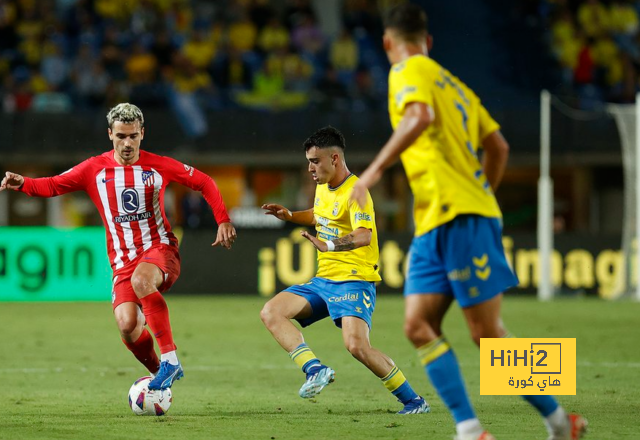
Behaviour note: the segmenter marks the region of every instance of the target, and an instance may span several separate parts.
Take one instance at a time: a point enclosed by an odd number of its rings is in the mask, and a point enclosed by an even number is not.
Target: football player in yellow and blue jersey
[[[345,142],[343,135],[333,127],[324,127],[304,142],[309,171],[317,184],[314,206],[308,210],[293,212],[278,204],[263,204],[265,212],[282,220],[316,228],[315,237],[304,230],[301,234],[317,248],[318,268],[317,275],[307,283],[289,287],[266,303],[261,312],[262,321],[274,337],[306,375],[306,380],[298,392],[302,398],[310,398],[320,393],[325,386],[334,381],[334,369],[322,364],[304,340],[302,334],[291,321],[295,319],[303,327],[329,316],[342,331],[344,343],[349,352],[381,379],[384,385],[404,406],[399,414],[429,413],[430,408],[427,402],[414,391],[403,374],[389,357],[371,346],[369,338],[371,319],[376,299],[376,282],[381,280],[377,264],[379,256],[376,226],[372,199],[367,192],[363,208],[348,199],[358,178],[347,169],[344,156]]]
[[[414,346],[429,378],[454,417],[458,440],[490,440],[495,438],[483,429],[469,400],[455,355],[442,332],[441,324],[448,309],[454,299],[458,301],[476,343],[482,338],[509,337],[500,317],[502,293],[518,283],[505,258],[501,240],[501,212],[494,195],[505,170],[509,147],[499,130],[499,126],[483,106],[477,95],[455,76],[427,55],[432,40],[427,31],[427,16],[416,4],[405,3],[390,10],[385,21],[384,48],[392,65],[389,76],[389,112],[394,133],[354,186],[352,196],[362,207],[368,204],[368,190],[377,182],[384,171],[400,157],[414,196],[415,235],[410,250],[408,271],[404,289],[405,299],[405,333]],[[524,396],[542,415],[551,440],[576,440],[586,430],[586,420],[577,414],[568,415],[552,396]],[[484,151],[480,161],[477,150],[482,147]]]

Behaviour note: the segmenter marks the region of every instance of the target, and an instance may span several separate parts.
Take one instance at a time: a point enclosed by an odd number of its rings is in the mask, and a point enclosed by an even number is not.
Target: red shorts
[[[180,273],[180,258],[178,250],[176,247],[164,244],[160,244],[150,248],[129,264],[114,272],[112,294],[112,303],[113,309],[125,302],[134,302],[141,306],[140,300],[134,292],[131,282],[131,278],[138,264],[143,262],[152,264],[158,267],[163,273],[164,280],[159,288],[160,293],[166,292],[175,282],[178,278]]]

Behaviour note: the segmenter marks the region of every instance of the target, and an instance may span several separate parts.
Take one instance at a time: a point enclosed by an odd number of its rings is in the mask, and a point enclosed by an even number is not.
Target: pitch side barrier
[[[104,230],[100,227],[65,229],[42,227],[1,227],[0,232],[0,301],[111,301],[111,272],[107,258]],[[182,274],[168,294],[253,294],[268,297],[291,285],[307,282],[314,275],[316,268],[316,251],[310,243],[301,237],[298,230],[239,230],[239,237],[231,251],[209,246],[216,235],[213,231],[178,231],[181,242]],[[626,265],[621,251],[616,246],[621,242],[618,236],[600,237],[564,234],[555,237],[556,249],[552,255],[552,275],[555,287],[560,293],[573,294],[582,293],[606,298],[615,296],[620,271],[629,266],[638,268],[638,264]],[[507,258],[520,279],[520,287],[511,290],[509,294],[532,294],[536,291],[540,274],[535,234],[506,235],[503,241]],[[408,233],[380,234],[380,271],[383,281],[378,288],[379,293],[398,293],[402,291],[408,249],[412,236]],[[475,268],[461,267],[452,272],[452,276],[459,280]],[[631,274],[631,283],[637,282],[637,274]]]

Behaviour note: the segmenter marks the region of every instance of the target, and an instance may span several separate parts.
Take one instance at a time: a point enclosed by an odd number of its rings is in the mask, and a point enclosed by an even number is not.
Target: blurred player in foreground
[[[334,380],[335,371],[321,362],[304,341],[302,334],[290,320],[295,319],[304,327],[329,316],[342,331],[344,345],[352,355],[380,378],[385,386],[405,407],[398,414],[410,414],[429,413],[429,404],[414,391],[400,370],[389,357],[371,346],[369,336],[376,297],[376,284],[380,279],[377,263],[379,255],[373,203],[368,193],[362,209],[348,199],[352,188],[358,178],[347,169],[344,156],[345,143],[343,135],[333,127],[326,127],[319,130],[304,142],[309,171],[317,184],[313,208],[303,211],[292,212],[280,205],[266,204],[262,206],[268,213],[282,220],[316,228],[317,237],[303,230],[302,235],[318,249],[318,273],[307,283],[289,287],[269,301],[262,310],[261,317],[268,330],[306,375],[306,381],[298,392],[302,398],[310,398],[320,393],[322,389]]]
[[[414,345],[431,381],[455,419],[458,440],[490,440],[494,437],[483,429],[469,400],[456,358],[441,329],[443,319],[454,298],[460,304],[474,340],[478,345],[481,338],[510,337],[500,318],[502,292],[516,285],[518,281],[505,260],[501,239],[501,212],[494,196],[506,166],[509,148],[498,127],[472,90],[427,55],[431,40],[427,31],[427,16],[419,6],[407,3],[392,9],[385,20],[384,48],[392,65],[389,77],[389,111],[394,133],[354,186],[352,197],[361,206],[368,206],[368,191],[380,178],[385,169],[401,158],[414,196],[415,235],[410,249],[409,266],[405,288],[405,333]],[[586,428],[586,420],[579,415],[568,415],[552,396],[523,396],[542,416],[551,440],[579,439]],[[482,146],[484,150],[482,164],[478,158],[478,149]]]
[[[31,196],[53,197],[74,191],[86,191],[98,209],[105,225],[108,254],[113,273],[112,303],[115,317],[123,342],[134,355],[155,377],[149,384],[149,389],[166,389],[183,376],[183,369],[178,359],[170,325],[168,307],[161,293],[167,291],[176,281],[180,272],[180,259],[177,240],[171,229],[164,211],[164,194],[166,186],[173,181],[201,192],[212,209],[219,226],[214,246],[221,245],[229,249],[237,236],[231,223],[221,196],[215,182],[208,176],[192,167],[171,159],[140,150],[140,144],[144,137],[144,118],[140,108],[128,103],[121,103],[108,112],[108,136],[113,144],[113,149],[83,162],[58,176],[34,179],[7,171],[1,183],[0,190],[13,189]],[[153,339],[145,326],[145,320],[159,344],[161,356],[160,361],[155,351]]]

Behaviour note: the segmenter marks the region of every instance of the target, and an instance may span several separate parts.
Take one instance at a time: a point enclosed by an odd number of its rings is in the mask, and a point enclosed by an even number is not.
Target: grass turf
[[[454,432],[452,419],[427,380],[414,351],[402,333],[403,302],[401,296],[379,296],[373,323],[372,344],[393,358],[415,388],[432,403],[432,414],[400,417],[394,413],[401,407],[372,374],[345,351],[339,330],[326,320],[304,331],[305,338],[316,354],[337,371],[336,381],[314,400],[301,400],[296,393],[304,377],[263,327],[257,314],[265,300],[258,297],[186,297],[168,296],[174,334],[186,376],[173,386],[174,402],[168,416],[158,418],[135,417],[128,408],[127,388],[145,372],[120,341],[109,303],[0,303],[1,342],[0,439],[257,439],[274,440],[297,439],[451,439]],[[640,412],[640,356],[637,345],[640,304],[581,299],[540,303],[531,298],[506,298],[502,317],[513,334],[523,337],[577,337],[578,374],[577,395],[558,397],[567,410],[583,413],[590,421],[589,440],[640,439],[638,420]],[[460,310],[453,306],[445,323],[446,333],[460,361],[471,397],[482,423],[500,440],[545,440],[546,432],[536,412],[517,396],[479,396],[479,372],[478,351],[469,338]]]

